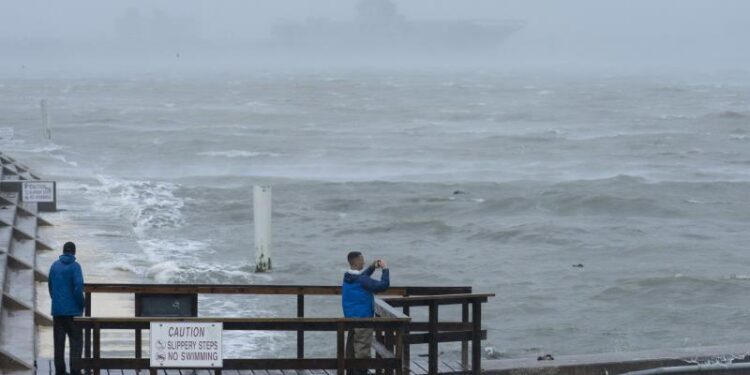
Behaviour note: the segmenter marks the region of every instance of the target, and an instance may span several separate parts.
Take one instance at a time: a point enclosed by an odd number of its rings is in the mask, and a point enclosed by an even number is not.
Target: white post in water
[[[48,140],[51,140],[51,131],[49,127],[49,115],[47,107],[47,102],[45,98],[40,101],[40,105],[42,125],[43,137]]]
[[[254,214],[255,236],[256,262],[256,272],[265,272],[271,270],[272,266],[271,255],[272,225],[271,221],[272,215],[272,195],[271,186],[256,186],[254,188]]]

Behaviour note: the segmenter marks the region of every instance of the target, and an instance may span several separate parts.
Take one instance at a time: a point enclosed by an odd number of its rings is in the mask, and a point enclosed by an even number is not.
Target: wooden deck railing
[[[76,318],[77,324],[84,329],[91,330],[93,334],[93,356],[81,359],[74,365],[81,369],[92,370],[95,375],[102,369],[125,369],[142,370],[149,369],[149,359],[138,356],[134,358],[102,358],[101,353],[101,331],[106,330],[125,330],[148,329],[152,321],[165,322],[222,322],[224,331],[331,331],[337,333],[336,358],[282,358],[260,359],[224,359],[222,369],[280,369],[297,370],[336,369],[338,374],[344,374],[344,369],[372,369],[393,371],[398,375],[402,375],[404,367],[403,359],[404,334],[410,318],[383,318],[361,319],[329,318],[151,318]],[[377,349],[378,357],[373,359],[353,359],[345,357],[344,333],[355,328],[369,328],[395,335],[397,343],[394,350]],[[221,375],[221,369],[215,369],[216,375]],[[152,374],[156,374],[156,369],[150,369]]]
[[[434,375],[438,374],[438,355],[437,344],[443,342],[462,342],[462,366],[465,371],[478,375],[481,370],[481,340],[486,339],[486,331],[481,330],[481,305],[495,294],[471,294],[472,288],[463,286],[453,287],[395,286],[379,294],[375,301],[376,315],[375,321],[382,319],[395,319],[399,321],[406,319],[406,323],[401,332],[404,341],[400,346],[395,331],[386,329],[376,329],[378,340],[373,344],[377,355],[382,359],[390,359],[397,350],[404,359],[401,371],[408,373],[410,361],[410,345],[427,344],[429,355],[429,374]],[[109,284],[97,283],[85,285],[85,317],[92,317],[92,295],[98,293],[158,294],[232,294],[255,295],[295,295],[297,302],[297,321],[305,321],[305,295],[341,295],[340,286],[259,285],[161,284]],[[441,305],[462,305],[462,322],[439,322],[438,307]],[[308,327],[298,324],[292,331],[297,331],[297,359],[305,359],[305,347],[304,334]],[[412,322],[409,317],[411,307],[429,307],[429,322]],[[145,324],[130,324],[130,328],[135,330],[135,348],[136,358],[142,358],[142,331]],[[86,323],[84,341],[84,354],[87,359],[92,358],[92,335],[93,325]],[[395,369],[382,366],[377,368],[391,375]],[[469,342],[472,347],[471,365],[469,368],[468,353]],[[284,327],[292,327],[293,323],[284,323]],[[469,318],[469,306],[473,315]]]
[[[410,322],[404,356],[408,363],[410,358],[410,345],[419,344],[428,344],[428,367],[429,374],[438,374],[438,344],[444,342],[462,342],[462,367],[475,375],[479,375],[481,371],[481,341],[487,338],[487,332],[481,329],[481,304],[486,302],[495,294],[445,294],[441,295],[398,297],[383,298],[382,303],[378,303],[376,311],[379,316],[393,317],[388,308],[400,307],[404,310],[402,316],[410,316],[412,307],[428,307],[428,322]],[[462,305],[462,322],[439,322],[439,309],[440,305]],[[471,368],[469,368],[469,355],[468,345],[471,343]],[[469,317],[469,307],[471,307],[471,321]]]

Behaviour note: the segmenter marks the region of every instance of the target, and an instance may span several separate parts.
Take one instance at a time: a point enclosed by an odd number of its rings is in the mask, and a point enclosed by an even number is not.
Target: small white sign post
[[[199,322],[150,322],[150,367],[155,368],[223,368],[222,338],[223,323]]]
[[[54,193],[54,182],[48,181],[27,181],[22,183],[22,201],[27,202],[54,202],[55,198]]]

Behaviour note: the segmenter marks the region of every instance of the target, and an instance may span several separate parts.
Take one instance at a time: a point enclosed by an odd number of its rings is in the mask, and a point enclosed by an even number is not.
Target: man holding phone
[[[351,251],[347,256],[350,269],[345,273],[342,286],[342,305],[345,318],[374,318],[374,294],[385,290],[390,286],[388,266],[385,261],[378,259],[365,269],[365,259],[361,252]],[[346,357],[358,359],[370,358],[374,329],[362,328],[356,328],[349,331],[346,346]],[[381,280],[376,280],[371,277],[377,268],[382,270]],[[350,375],[366,374],[368,370],[359,370],[355,372],[349,370]]]

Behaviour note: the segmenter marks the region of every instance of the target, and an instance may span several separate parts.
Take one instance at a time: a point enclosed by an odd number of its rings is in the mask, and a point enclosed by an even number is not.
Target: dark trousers
[[[83,339],[82,329],[76,326],[72,316],[53,316],[53,323],[54,355],[55,371],[56,375],[62,375],[66,373],[66,368],[64,355],[65,353],[65,348],[66,334],[69,339],[70,349],[70,359],[71,369],[70,373],[76,375],[80,374],[80,370],[73,369],[73,360],[81,358],[82,353]]]

